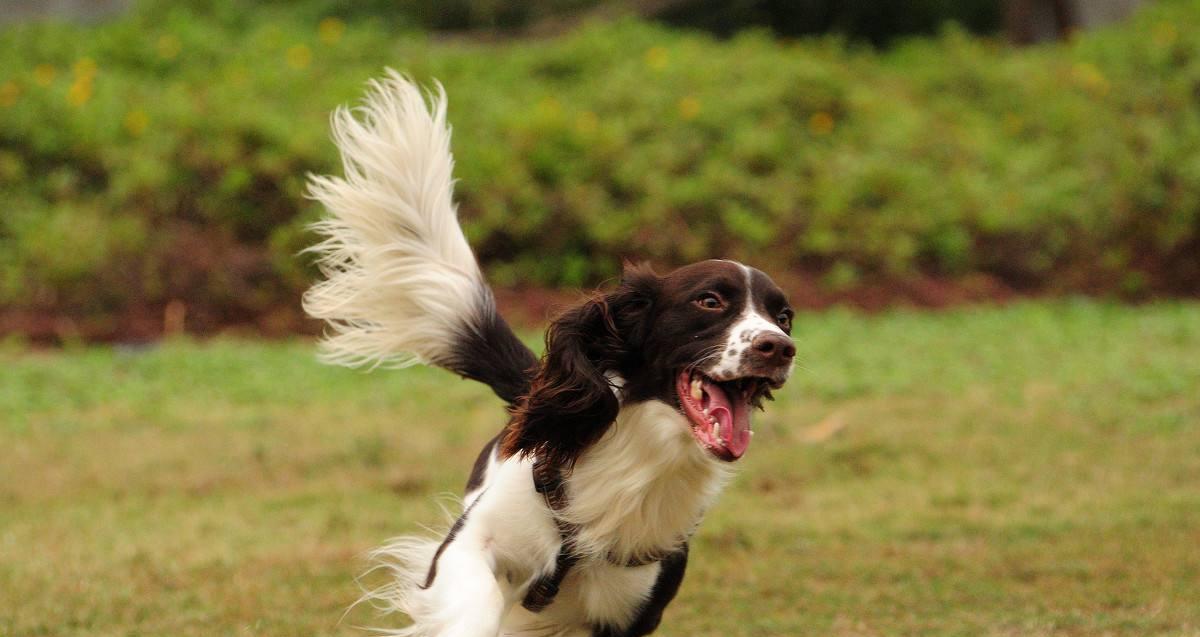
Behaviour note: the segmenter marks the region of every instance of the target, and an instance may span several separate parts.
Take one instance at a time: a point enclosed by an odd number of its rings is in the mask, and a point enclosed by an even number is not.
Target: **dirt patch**
[[[150,342],[171,334],[184,333],[202,337],[230,334],[254,337],[279,338],[295,335],[315,335],[321,332],[322,324],[304,316],[297,297],[292,303],[274,306],[252,315],[241,311],[232,316],[218,307],[176,299],[163,303],[133,304],[117,312],[83,314],[52,310],[0,309],[0,337],[13,337],[39,345],[60,345],[66,343],[127,343]],[[840,290],[830,290],[818,276],[801,273],[784,273],[774,277],[788,293],[797,310],[821,310],[839,306],[866,312],[877,312],[896,307],[911,307],[937,309],[976,303],[1000,303],[1039,295],[1028,291],[1017,291],[990,277],[980,276],[952,280],[923,276],[887,283],[868,283]],[[530,287],[495,290],[496,300],[502,314],[515,327],[534,328],[544,325],[564,310],[585,299],[591,290],[566,290]]]

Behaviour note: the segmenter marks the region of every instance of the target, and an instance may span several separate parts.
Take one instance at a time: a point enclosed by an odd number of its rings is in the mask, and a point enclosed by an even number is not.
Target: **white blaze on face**
[[[738,264],[745,274],[746,286],[746,295],[744,308],[741,314],[729,328],[720,358],[705,374],[720,381],[739,377],[743,359],[747,354],[755,338],[764,333],[771,332],[790,338],[775,322],[761,313],[754,302],[751,269],[743,264]],[[790,375],[790,366],[785,376]]]

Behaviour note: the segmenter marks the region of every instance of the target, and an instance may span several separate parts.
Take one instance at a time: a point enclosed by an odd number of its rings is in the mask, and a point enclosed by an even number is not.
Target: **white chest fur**
[[[586,637],[592,625],[626,626],[649,595],[662,566],[656,563],[631,568],[612,564],[659,555],[677,547],[694,529],[728,477],[728,466],[712,457],[695,442],[686,419],[667,404],[652,401],[624,406],[606,434],[579,458],[566,483],[568,503],[561,515],[576,526],[575,546],[583,555],[568,573],[554,602],[541,613],[528,612],[520,603],[530,583],[553,572],[561,538],[550,511],[533,487],[530,460],[514,458],[491,463],[482,487],[467,496],[472,506],[459,533],[437,558],[437,574],[429,586],[424,586],[441,539],[402,538],[375,553],[396,578],[394,583],[366,596],[410,616],[414,624],[391,633],[407,637],[428,634]]]
[[[565,520],[577,526],[576,548],[585,554],[610,557],[620,562],[642,559],[673,549],[689,536],[721,489],[729,472],[727,466],[700,448],[690,433],[687,419],[673,408],[658,400],[623,406],[617,419],[602,438],[579,458],[566,484],[568,504],[562,515]]]

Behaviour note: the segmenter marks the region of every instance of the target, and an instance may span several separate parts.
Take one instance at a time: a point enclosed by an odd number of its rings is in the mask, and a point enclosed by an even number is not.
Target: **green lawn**
[[[902,311],[874,317],[838,312],[798,317],[796,331],[802,367],[756,424],[757,435],[736,479],[697,535],[687,581],[665,619],[661,635],[1200,635],[1200,304],[1166,304],[1134,308],[1086,302],[1054,302],[933,314]],[[223,340],[209,343],[177,342],[142,350],[95,348],[48,352],[0,346],[0,635],[203,635],[335,635],[377,622],[368,608],[341,615],[356,596],[364,552],[389,537],[443,520],[439,507],[458,491],[476,451],[504,420],[499,402],[483,387],[431,370],[359,372],[320,366],[309,342],[267,343]]]

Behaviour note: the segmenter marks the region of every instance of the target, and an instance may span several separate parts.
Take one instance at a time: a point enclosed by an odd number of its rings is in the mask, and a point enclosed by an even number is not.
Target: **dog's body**
[[[647,268],[629,268],[616,291],[595,297],[556,319],[547,336],[547,355],[539,362],[496,313],[494,301],[459,227],[451,199],[451,161],[444,96],[435,96],[430,111],[418,89],[400,76],[375,84],[359,119],[344,109],[335,114],[334,131],[346,168],[346,178],[314,178],[311,191],[333,214],[317,228],[327,238],[317,248],[326,278],[306,295],[306,308],[334,329],[325,343],[327,358],[340,363],[433,364],[487,384],[511,407],[512,419],[481,453],[468,481],[462,513],[444,538],[401,538],[375,553],[394,572],[393,584],[370,595],[387,608],[407,614],[414,623],[394,634],[420,636],[638,636],[652,633],[683,579],[689,537],[720,490],[731,462],[743,454],[750,441],[749,411],[789,377],[794,350],[789,334],[791,314],[783,295],[764,273],[731,261],[705,261],[659,277]]]

